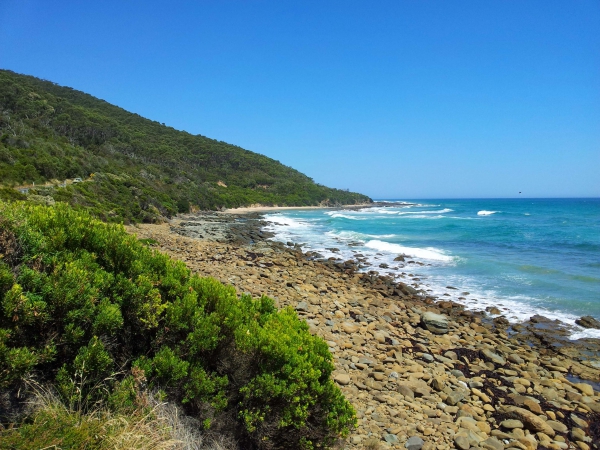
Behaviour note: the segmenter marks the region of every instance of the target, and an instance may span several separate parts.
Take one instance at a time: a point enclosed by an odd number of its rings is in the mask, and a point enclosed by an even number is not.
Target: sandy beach
[[[296,245],[285,245],[269,240],[259,213],[281,209],[264,207],[184,215],[166,224],[127,227],[132,234],[158,242],[154,247],[186,263],[192,271],[215,278],[253,296],[268,295],[276,300],[278,307],[292,307],[308,324],[311,331],[326,341],[334,357],[335,369],[333,377],[357,411],[358,426],[340,448],[357,449],[405,448],[415,450],[483,448],[490,450],[517,449],[598,449],[600,440],[599,343],[593,340],[575,342],[561,336],[560,327],[539,316],[519,325],[512,325],[502,316],[465,310],[463,306],[426,295],[417,287],[394,281],[375,272],[361,273],[356,261],[319,260]]]

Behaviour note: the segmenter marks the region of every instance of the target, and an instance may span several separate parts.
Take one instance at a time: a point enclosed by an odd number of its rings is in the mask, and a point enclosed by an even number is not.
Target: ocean
[[[525,321],[535,313],[573,325],[572,339],[587,337],[600,338],[600,330],[584,329],[574,324],[581,315],[590,315],[600,320],[600,199],[483,199],[417,200],[385,200],[393,206],[371,207],[354,210],[288,210],[266,214],[267,230],[275,233],[275,240],[303,244],[303,251],[316,251],[325,258],[334,257],[344,260],[361,258],[362,271],[376,270],[406,283],[416,283],[432,295],[464,304],[468,309],[481,310],[494,305],[512,322]],[[402,254],[405,261],[393,261]]]

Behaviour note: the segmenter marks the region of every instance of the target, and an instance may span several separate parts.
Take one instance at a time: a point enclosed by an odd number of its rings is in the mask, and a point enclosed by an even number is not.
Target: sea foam
[[[377,250],[383,252],[408,255],[413,257],[439,261],[452,261],[452,257],[444,254],[441,250],[433,248],[424,248],[426,249],[408,247],[379,240],[371,240],[366,243],[365,247]]]
[[[477,212],[477,215],[482,216],[486,216],[494,214],[498,212],[499,211],[494,211],[482,210]]]

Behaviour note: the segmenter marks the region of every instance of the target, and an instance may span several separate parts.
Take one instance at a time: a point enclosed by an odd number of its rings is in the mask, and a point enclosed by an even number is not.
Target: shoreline
[[[569,448],[569,444],[595,449],[592,437],[600,439],[588,425],[600,418],[600,392],[594,390],[600,380],[600,366],[587,354],[593,347],[593,340],[569,341],[555,324],[537,317],[519,327],[482,313],[466,310],[462,305],[419,294],[418,289],[383,276],[359,271],[355,261],[319,260],[299,247],[268,240],[271,236],[261,229],[266,224],[257,208],[250,213],[199,213],[180,216],[169,224],[127,227],[139,237],[156,239],[157,248],[186,263],[190,269],[202,276],[212,276],[235,287],[238,293],[247,292],[255,297],[264,294],[274,298],[279,308],[290,306],[308,323],[311,330],[326,341],[334,357],[334,379],[357,410],[360,425],[346,442],[346,448],[360,449],[375,441],[382,448],[405,448],[407,440],[422,441],[422,449],[447,448],[535,448],[538,444],[548,448]],[[574,428],[584,433],[573,437]]]
[[[410,203],[401,202],[396,203],[384,202],[376,202],[352,205],[326,206],[275,206],[253,205],[247,207],[231,208],[220,211],[229,214],[243,214],[260,212],[260,213],[281,211],[302,210],[350,210],[375,207],[396,205],[397,206],[407,206],[412,204]]]

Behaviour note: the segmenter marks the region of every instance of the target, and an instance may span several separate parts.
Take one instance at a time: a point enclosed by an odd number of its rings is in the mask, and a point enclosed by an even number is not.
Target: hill
[[[82,92],[47,81],[0,69],[0,179],[3,187],[0,191],[0,199],[25,198],[13,188],[22,186],[30,189],[26,194],[30,200],[45,203],[63,201],[88,210],[105,221],[152,222],[192,209],[214,209],[255,204],[290,206],[358,204],[372,202],[367,196],[319,185],[305,175],[272,159],[227,143],[178,130],[144,118]],[[82,182],[72,183],[75,178],[81,178]]]

